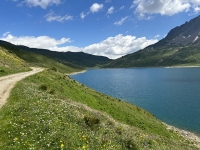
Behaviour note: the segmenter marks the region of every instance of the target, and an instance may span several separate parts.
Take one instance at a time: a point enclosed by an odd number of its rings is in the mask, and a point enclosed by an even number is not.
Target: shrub
[[[48,87],[45,85],[43,84],[38,88],[43,91],[47,91]]]
[[[99,119],[94,117],[95,116],[91,116],[85,115],[84,118],[85,124],[93,130],[97,130],[100,124],[100,120]]]
[[[51,70],[57,72],[57,71],[56,67],[52,67]]]
[[[0,72],[5,72],[5,70],[1,69],[0,68]]]

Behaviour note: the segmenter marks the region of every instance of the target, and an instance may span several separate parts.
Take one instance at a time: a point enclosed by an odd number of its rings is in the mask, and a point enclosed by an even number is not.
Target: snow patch
[[[193,43],[198,40],[199,37],[197,35],[196,37],[193,42]]]

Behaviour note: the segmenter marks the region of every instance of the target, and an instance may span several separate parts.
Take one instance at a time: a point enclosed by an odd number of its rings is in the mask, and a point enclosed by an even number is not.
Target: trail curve
[[[7,99],[9,96],[10,92],[17,82],[27,77],[40,72],[44,70],[44,68],[40,68],[32,67],[32,71],[19,73],[6,76],[0,77],[0,108],[6,103]]]

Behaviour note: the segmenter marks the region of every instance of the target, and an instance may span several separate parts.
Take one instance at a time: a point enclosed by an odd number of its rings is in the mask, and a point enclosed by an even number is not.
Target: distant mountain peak
[[[120,68],[129,67],[148,67],[169,66],[200,66],[200,16],[197,17],[188,22],[186,22],[182,25],[176,27],[171,30],[170,31],[165,38],[156,43],[136,52],[127,55],[113,61],[103,66],[108,68],[115,67],[122,67]]]
[[[183,25],[179,26],[178,26],[172,29],[162,41],[161,39],[162,43],[164,40],[166,44],[169,45],[188,45],[198,43],[200,42],[200,16],[199,16],[195,18],[189,21],[190,22],[186,21]]]

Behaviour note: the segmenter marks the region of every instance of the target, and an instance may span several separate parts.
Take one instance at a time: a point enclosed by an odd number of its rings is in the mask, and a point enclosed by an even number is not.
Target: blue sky
[[[106,56],[113,59],[118,58],[124,55],[134,52],[158,41],[166,36],[169,30],[186,22],[200,14],[200,0],[1,0],[0,5],[0,40],[4,40],[16,44],[32,47],[49,49],[55,51],[72,51],[76,52],[81,51],[92,54]]]

